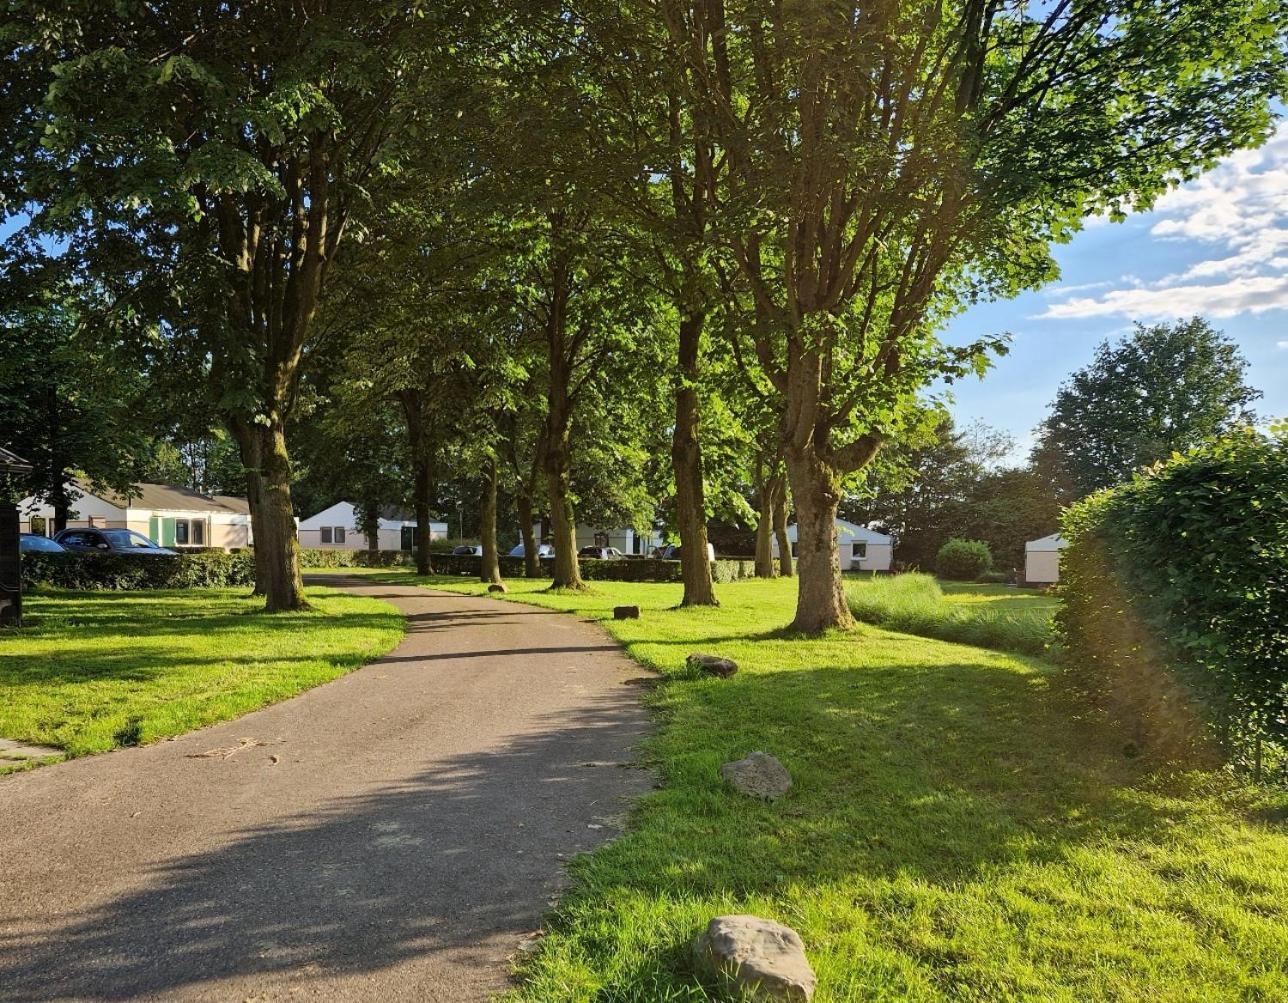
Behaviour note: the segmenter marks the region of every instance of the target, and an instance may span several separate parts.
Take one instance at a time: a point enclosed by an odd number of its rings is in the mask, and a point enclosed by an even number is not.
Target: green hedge
[[[1072,666],[1095,701],[1131,726],[1137,742],[1168,754],[1211,744],[1202,739],[1213,734],[1229,759],[1255,773],[1284,768],[1288,750],[1288,445],[1282,429],[1271,439],[1249,430],[1173,459],[1072,507],[1064,517],[1064,533],[1070,542],[1061,559],[1062,610],[1056,617]]]
[[[357,567],[389,567],[415,565],[414,554],[408,551],[396,550],[371,551],[367,550],[324,549],[317,548],[307,549],[301,548],[299,552],[299,562],[302,569]]]
[[[602,580],[640,582],[682,582],[681,566],[679,560],[663,560],[652,558],[631,558],[611,560],[580,558],[579,562],[582,578],[586,580]],[[481,570],[481,557],[472,555],[450,556],[434,555],[433,563],[436,573],[478,577]],[[754,576],[754,560],[718,559],[711,565],[713,580],[717,583],[726,583]],[[506,556],[498,559],[503,577],[516,578],[524,576],[524,559]],[[552,572],[553,560],[545,557],[541,562],[544,572]]]
[[[49,553],[29,553],[22,556],[22,577],[25,588],[45,586],[78,591],[202,588],[248,585],[254,582],[254,564],[251,552],[200,551],[168,555]]]

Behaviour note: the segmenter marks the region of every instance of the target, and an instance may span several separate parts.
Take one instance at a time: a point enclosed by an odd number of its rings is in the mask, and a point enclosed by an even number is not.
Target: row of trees
[[[983,0],[866,5],[670,0],[644,4],[452,3],[310,0],[233,3],[84,0],[60,5],[14,0],[4,32],[0,204],[16,221],[4,266],[29,278],[18,296],[62,303],[71,321],[140,356],[193,410],[215,415],[238,450],[254,520],[258,585],[272,610],[303,606],[292,520],[292,443],[324,423],[345,446],[330,462],[381,464],[384,428],[401,427],[422,534],[446,461],[478,470],[484,511],[506,484],[520,507],[543,506],[551,519],[557,587],[580,587],[573,530],[579,482],[639,485],[665,437],[688,604],[715,602],[706,555],[706,520],[754,470],[762,512],[778,508],[785,473],[799,529],[797,630],[814,631],[850,623],[831,536],[838,506],[888,443],[915,442],[935,421],[925,387],[983,371],[1002,338],[951,348],[934,337],[943,320],[977,298],[1011,294],[1054,277],[1048,246],[1067,237],[1086,215],[1147,207],[1166,186],[1267,135],[1271,99],[1283,86],[1285,9],[1277,2],[1134,3],[1057,1],[1016,6]],[[482,519],[484,550],[495,555],[495,518]]]

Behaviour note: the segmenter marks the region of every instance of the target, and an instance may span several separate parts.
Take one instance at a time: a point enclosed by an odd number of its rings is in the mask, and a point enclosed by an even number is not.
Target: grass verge
[[[690,971],[689,944],[711,916],[747,911],[781,920],[800,930],[819,978],[818,1003],[882,1000],[1202,1001],[1288,999],[1288,795],[1241,788],[1222,775],[1172,772],[1122,754],[1124,738],[1088,717],[1059,687],[1057,670],[1040,661],[871,628],[808,640],[783,635],[795,601],[793,582],[740,582],[719,588],[719,609],[674,609],[680,594],[676,585],[596,582],[589,594],[542,594],[546,583],[517,580],[508,598],[600,620],[637,660],[667,676],[651,696],[661,727],[648,748],[666,783],[637,806],[625,836],[573,862],[574,886],[557,907],[540,950],[523,964],[516,1001],[706,1002],[711,991]],[[717,776],[718,765],[758,748],[777,755],[793,773],[795,789],[771,806],[729,792]],[[732,680],[692,679],[683,668],[684,657],[696,649],[733,657],[742,669]],[[481,585],[458,578],[426,580],[431,587],[478,593]],[[641,620],[611,621],[613,604],[639,604]]]
[[[262,599],[249,599],[244,589],[36,594],[26,598],[27,626],[0,634],[0,737],[60,747],[71,757],[157,740],[238,716],[337,677],[392,648],[402,635],[403,619],[393,607],[381,601],[328,589],[309,588],[312,611],[270,615],[262,612]]]
[[[847,594],[852,612],[858,620],[904,633],[1027,655],[1043,655],[1053,643],[1052,620],[1058,602],[1053,596],[1033,590],[1022,590],[1002,585],[942,584],[926,574],[903,574],[854,581],[848,584]]]

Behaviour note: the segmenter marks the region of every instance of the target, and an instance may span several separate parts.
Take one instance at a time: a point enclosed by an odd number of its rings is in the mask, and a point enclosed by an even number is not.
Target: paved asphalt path
[[[509,960],[562,885],[562,860],[613,835],[630,800],[653,783],[646,770],[625,767],[649,724],[637,698],[641,673],[596,626],[534,607],[349,580],[345,587],[389,600],[408,615],[408,636],[393,653],[349,675],[262,711],[167,742],[81,759],[0,779],[0,1001],[35,1000],[355,1000],[480,1001],[507,986]],[[242,747],[232,756],[203,753]]]

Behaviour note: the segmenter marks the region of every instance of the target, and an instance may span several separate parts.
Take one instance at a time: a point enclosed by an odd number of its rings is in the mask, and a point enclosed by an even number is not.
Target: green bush
[[[383,550],[379,551],[312,548],[308,549],[300,548],[299,553],[299,565],[303,569],[358,567],[384,567],[414,565],[414,554],[408,551],[396,550]]]
[[[253,555],[248,551],[233,553],[211,550],[167,555],[48,553],[29,553],[22,556],[22,576],[24,587],[46,586],[77,591],[203,588],[223,587],[252,584],[254,580]]]
[[[980,647],[1032,655],[1047,655],[1053,637],[1049,615],[1042,611],[1016,612],[992,609],[986,604],[970,605],[949,603],[935,578],[927,574],[908,573],[892,576],[881,576],[847,589],[849,605],[856,619],[895,631]]]
[[[983,584],[1007,584],[1010,578],[1009,573],[998,571],[987,571],[977,577],[976,582]]]
[[[936,571],[943,578],[959,581],[974,581],[992,569],[992,560],[988,545],[982,541],[953,538],[944,543],[938,551],[936,561]]]
[[[1063,521],[1069,544],[1062,554],[1060,591],[1065,603],[1057,622],[1079,679],[1096,702],[1135,730],[1136,740],[1165,754],[1183,750],[1211,734],[1233,762],[1261,773],[1267,754],[1282,769],[1288,748],[1288,444],[1281,435],[1270,439],[1249,429],[1161,464],[1119,487],[1093,496],[1070,508]]]

